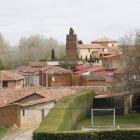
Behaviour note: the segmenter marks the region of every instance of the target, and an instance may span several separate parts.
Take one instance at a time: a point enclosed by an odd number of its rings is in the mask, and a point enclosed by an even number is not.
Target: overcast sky
[[[122,34],[129,30],[129,28],[133,29],[138,28],[140,24],[140,20],[139,16],[140,12],[140,0],[0,0],[0,31],[3,35],[5,39],[10,41],[11,46],[17,45],[21,37],[25,36],[27,37],[38,34],[46,36],[47,38],[52,37],[56,39],[60,42],[65,42],[66,38],[66,33],[67,35],[71,26],[77,35],[79,40],[82,40],[84,44],[89,44],[93,40],[101,38],[105,36],[106,37],[117,40]]]

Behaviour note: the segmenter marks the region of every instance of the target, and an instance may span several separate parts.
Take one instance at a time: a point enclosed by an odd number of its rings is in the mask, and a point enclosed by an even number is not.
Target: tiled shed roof
[[[23,72],[27,69],[31,67],[29,66],[21,66],[15,69],[20,72]]]
[[[0,71],[0,74],[2,74],[2,80],[7,81],[17,80],[24,79],[24,76],[19,75],[19,74],[8,71],[4,70],[2,71]]]

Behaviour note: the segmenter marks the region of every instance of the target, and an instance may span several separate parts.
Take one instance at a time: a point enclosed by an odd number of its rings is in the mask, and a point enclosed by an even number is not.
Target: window
[[[114,44],[111,45],[114,47]]]
[[[90,49],[88,49],[88,50],[90,54]]]
[[[25,110],[23,110],[23,116],[25,116]]]
[[[3,87],[8,87],[8,81],[3,81]]]

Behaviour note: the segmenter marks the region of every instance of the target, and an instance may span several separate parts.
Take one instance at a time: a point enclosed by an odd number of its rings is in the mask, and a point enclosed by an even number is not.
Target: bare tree
[[[117,87],[116,88],[116,93],[118,89],[122,91],[128,91],[132,93],[139,91],[140,85],[140,29],[138,28],[134,30],[130,30],[123,35],[118,41],[119,46],[123,49],[123,55],[126,59],[126,61],[125,66],[124,66],[119,70],[118,71],[119,79],[123,80],[122,81],[121,86]],[[115,90],[115,88],[112,89]]]

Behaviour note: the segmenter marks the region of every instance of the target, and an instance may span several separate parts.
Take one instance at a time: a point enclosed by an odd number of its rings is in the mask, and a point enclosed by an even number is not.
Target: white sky
[[[101,38],[105,36],[106,37],[117,40],[119,36],[123,34],[131,28],[132,29],[138,28],[140,24],[140,20],[139,16],[140,12],[140,0],[0,0],[0,31],[3,35],[5,39],[10,41],[11,46],[17,45],[21,37],[25,36],[27,37],[38,34],[46,36],[47,38],[52,37],[56,39],[60,42],[65,42],[66,38],[66,33],[67,35],[71,26],[77,35],[79,40],[82,40],[84,44],[88,44],[92,41]]]

